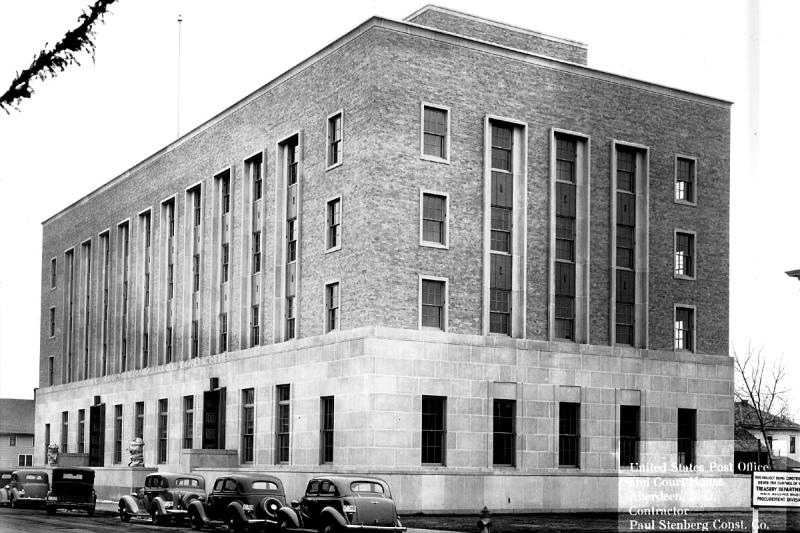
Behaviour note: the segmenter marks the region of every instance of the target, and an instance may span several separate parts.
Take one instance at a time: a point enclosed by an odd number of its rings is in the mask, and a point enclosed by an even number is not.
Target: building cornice
[[[579,64],[540,55],[408,22],[403,22],[374,16],[240,100],[223,110],[174,141],[146,158],[121,174],[85,195],[42,222],[46,225],[57,220],[68,211],[87,202],[174,150],[205,132],[226,118],[246,107],[251,103],[372,29],[379,28],[451,44],[546,68],[655,93],[661,95],[727,109],[733,104],[728,101],[656,84],[598,70]]]

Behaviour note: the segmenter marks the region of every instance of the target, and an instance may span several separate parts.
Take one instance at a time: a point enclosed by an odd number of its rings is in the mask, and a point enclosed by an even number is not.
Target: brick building
[[[54,442],[99,467],[98,483],[123,490],[127,466],[129,440],[143,437],[146,467],[198,470],[209,476],[237,469],[269,470],[283,477],[293,498],[313,472],[367,471],[390,479],[401,509],[611,509],[624,504],[628,482],[643,473],[629,464],[685,466],[730,463],[732,455],[732,363],[728,355],[729,106],[725,101],[594,70],[586,65],[586,45],[428,5],[401,22],[374,17],[173,143],[44,222],[41,361],[36,417],[37,442]]]

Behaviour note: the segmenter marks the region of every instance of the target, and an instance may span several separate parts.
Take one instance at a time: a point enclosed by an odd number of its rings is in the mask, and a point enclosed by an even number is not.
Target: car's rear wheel
[[[205,528],[205,524],[197,511],[189,513],[189,518],[190,526],[195,530],[199,531]]]
[[[124,505],[123,505],[119,507],[119,516],[121,521],[126,523],[130,521],[131,519],[131,513],[129,513]]]
[[[327,522],[320,531],[322,532],[320,533],[337,533],[338,529],[335,524],[331,522]]]
[[[161,512],[161,511],[157,506],[152,516],[153,522],[158,525],[163,526],[169,524],[170,517]]]
[[[228,529],[233,533],[244,533],[245,529],[245,525],[239,516],[235,514],[231,514],[227,521]]]

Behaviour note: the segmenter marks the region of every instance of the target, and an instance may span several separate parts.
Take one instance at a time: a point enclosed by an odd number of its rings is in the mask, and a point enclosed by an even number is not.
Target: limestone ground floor
[[[283,477],[289,498],[300,498],[308,478],[321,473],[369,473],[387,478],[401,511],[474,511],[486,505],[496,511],[579,510],[624,510],[636,504],[698,508],[740,508],[740,478],[733,477],[733,366],[729,356],[659,351],[370,327],[190,360],[36,390],[36,442],[59,444],[62,462],[98,467],[98,494],[111,498],[132,488],[145,471],[194,471],[204,474],[209,484],[220,474],[241,470],[266,471]],[[143,442],[143,467],[129,468],[131,441],[138,436]],[[34,464],[42,465],[46,460],[44,443],[35,453]]]

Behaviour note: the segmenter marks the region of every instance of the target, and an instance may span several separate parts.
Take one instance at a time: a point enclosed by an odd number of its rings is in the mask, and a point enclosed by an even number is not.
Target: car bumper
[[[367,533],[401,533],[406,531],[407,527],[387,526],[361,525],[354,524],[349,524],[344,527],[348,531],[357,531]]]
[[[27,506],[31,506],[44,505],[45,501],[45,498],[39,497],[35,497],[17,496],[14,500],[18,503]]]
[[[95,502],[72,502],[53,500],[47,500],[46,505],[47,507],[63,509],[95,509]]]

